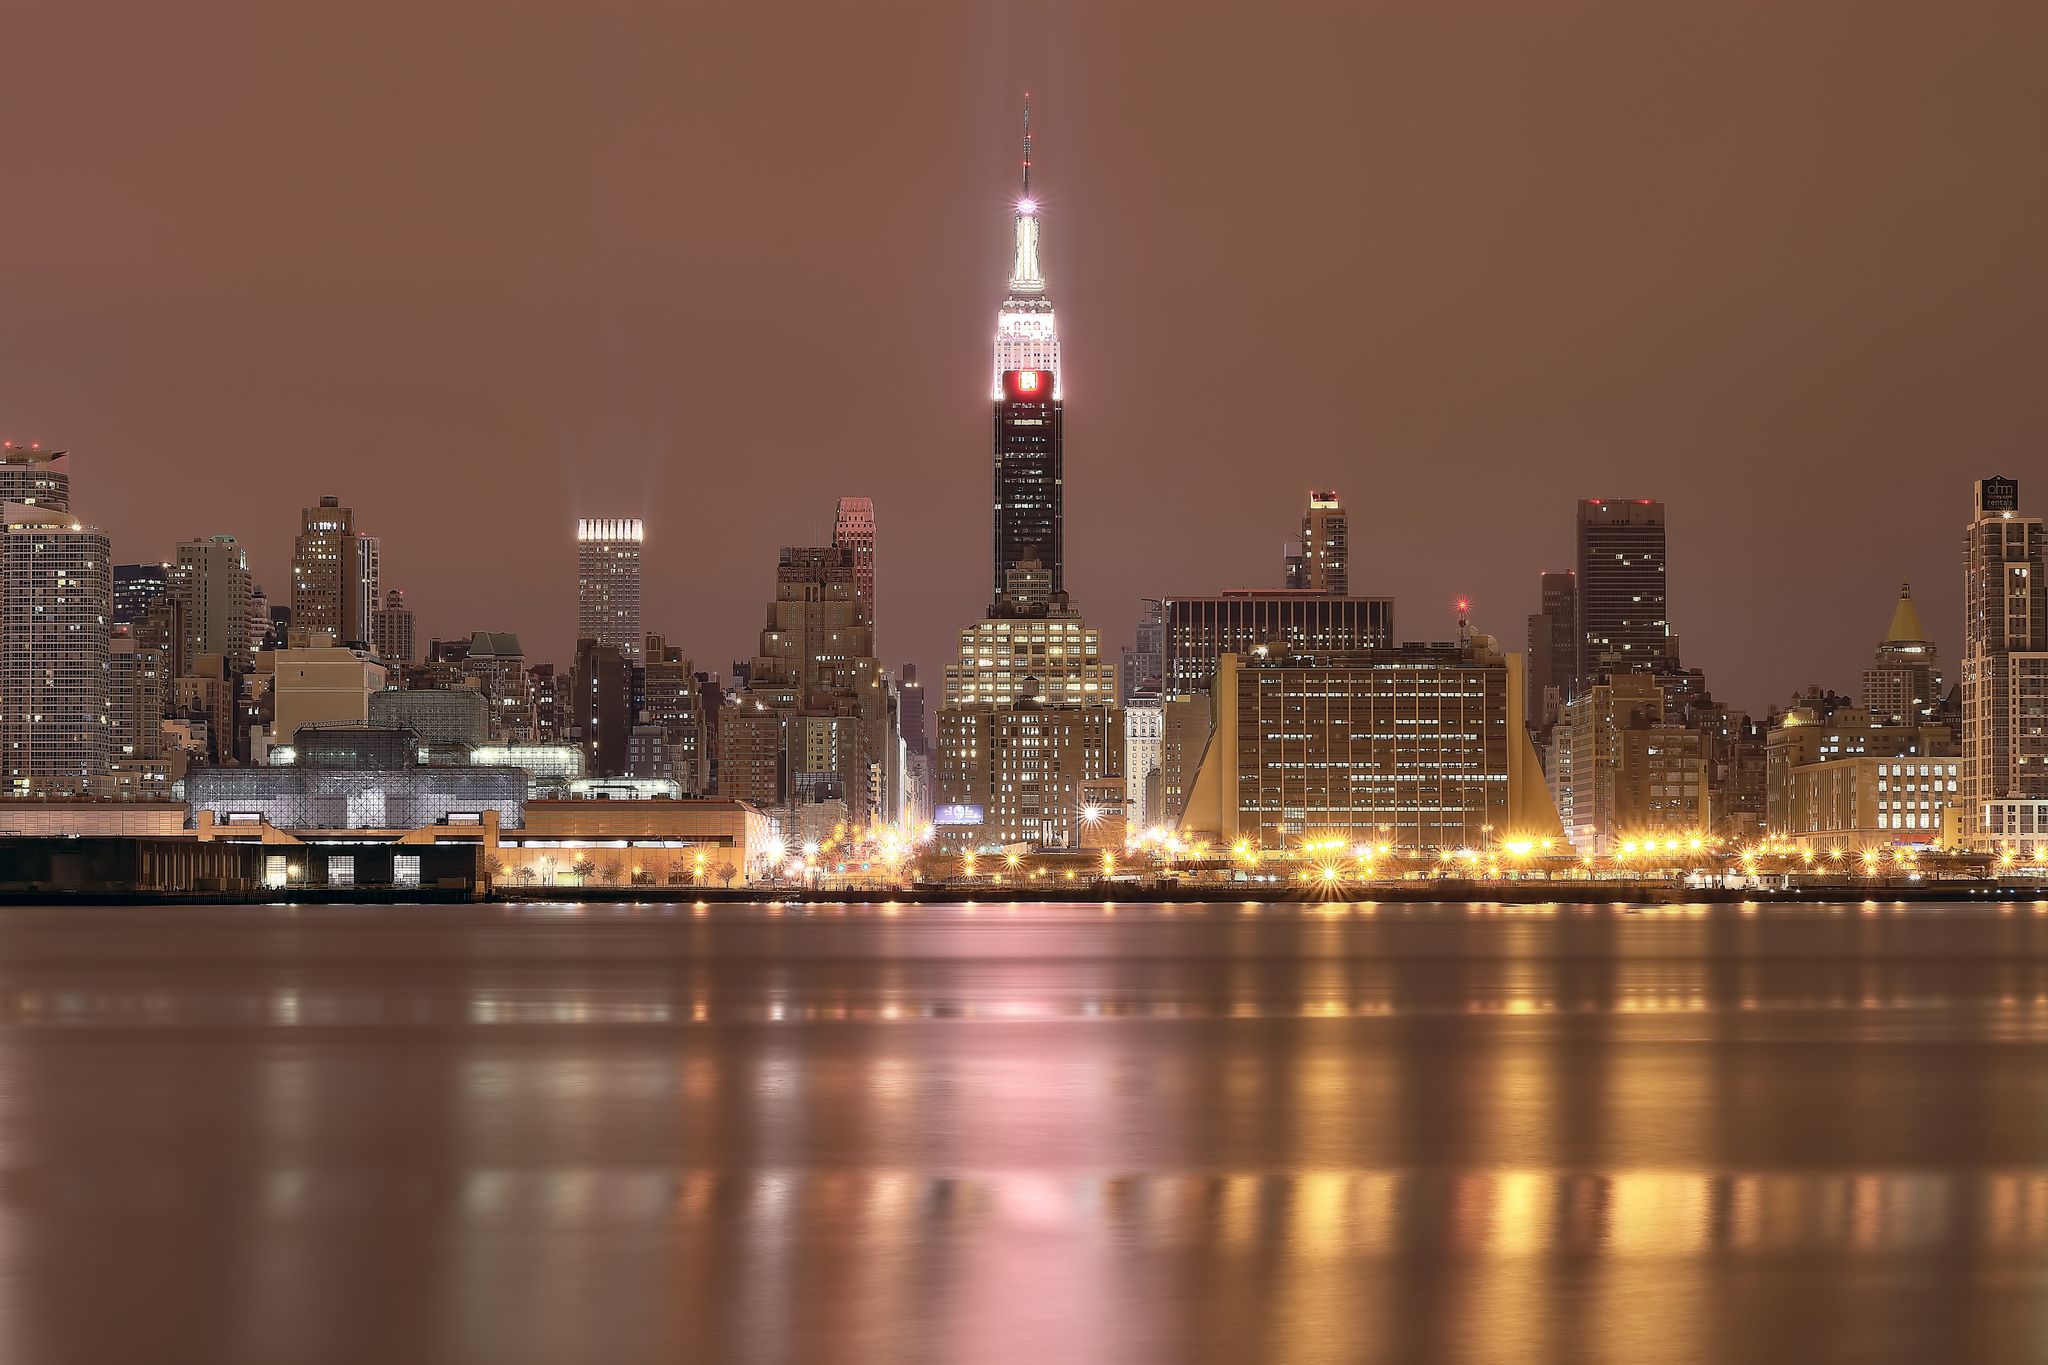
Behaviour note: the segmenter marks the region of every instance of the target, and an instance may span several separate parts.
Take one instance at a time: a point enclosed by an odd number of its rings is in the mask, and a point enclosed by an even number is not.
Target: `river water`
[[[965,907],[225,907],[0,911],[0,1362],[535,1362],[1609,1362],[2022,1361],[2048,1357],[2048,907],[1711,906],[1628,913],[1608,907],[1439,905],[994,906]]]

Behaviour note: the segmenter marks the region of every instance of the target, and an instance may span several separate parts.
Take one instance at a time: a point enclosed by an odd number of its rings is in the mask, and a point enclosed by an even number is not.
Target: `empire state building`
[[[1002,603],[1011,593],[1011,573],[1035,562],[1039,569],[1026,572],[1035,595],[1064,594],[1063,535],[1063,412],[1059,344],[1053,306],[1046,297],[1039,255],[1040,222],[1037,205],[1030,193],[1030,143],[1028,102],[1024,127],[1023,193],[1015,209],[1013,266],[1007,296],[998,313],[993,362],[993,603]]]

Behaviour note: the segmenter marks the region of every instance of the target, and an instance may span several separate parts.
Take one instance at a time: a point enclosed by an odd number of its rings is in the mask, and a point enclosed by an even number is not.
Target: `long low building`
[[[1497,653],[1487,636],[1463,644],[1410,644],[1383,650],[1321,652],[1274,649],[1220,656],[1215,677],[1215,724],[1196,772],[1181,821],[1184,838],[1263,850],[1291,849],[1322,838],[1403,848],[1471,848],[1518,843],[1563,845],[1564,833],[1523,722],[1522,656]]]
[[[583,879],[576,865],[588,863],[606,877],[664,884],[685,877],[697,881],[725,881],[719,870],[730,862],[734,882],[765,876],[786,850],[770,817],[752,804],[738,799],[677,799],[528,801],[523,828],[498,842],[501,884],[545,884]]]
[[[238,768],[193,768],[184,779],[184,793],[195,825],[199,812],[208,812],[219,826],[261,820],[280,829],[400,829],[434,825],[458,816],[479,820],[485,811],[496,812],[501,827],[517,829],[530,787],[524,769],[424,762],[433,745],[409,727],[339,724],[303,726],[295,732],[289,764]]]
[[[322,846],[198,840],[189,838],[83,837],[0,839],[0,893],[244,893],[295,888],[476,891],[486,880],[485,851],[477,844],[397,844],[366,841]]]
[[[65,800],[0,800],[0,837],[177,837],[188,828],[187,803],[161,800],[129,801],[82,798]]]
[[[336,769],[292,767],[200,768],[189,771],[185,781],[185,793],[191,812],[210,811],[216,824],[228,825],[259,817],[279,829],[372,829],[413,828],[447,821],[452,816],[476,816],[495,810],[503,828],[518,828],[528,788],[527,774],[521,769],[456,766],[423,766],[398,769]]]

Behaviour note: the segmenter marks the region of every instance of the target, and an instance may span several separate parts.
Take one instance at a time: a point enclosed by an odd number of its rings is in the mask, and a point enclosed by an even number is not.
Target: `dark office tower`
[[[1015,210],[1013,268],[1007,297],[999,310],[993,365],[993,580],[991,604],[1005,601],[1009,572],[1035,559],[1049,572],[1052,593],[1063,593],[1063,407],[1058,339],[1053,307],[1047,298],[1039,257],[1039,217],[1030,190],[1030,144],[1027,101],[1025,113],[1023,192]]]
[[[113,567],[113,624],[134,625],[146,617],[151,599],[166,594],[170,566],[165,563],[118,565]]]
[[[578,641],[570,704],[572,723],[578,728],[590,775],[601,777],[624,776],[627,772],[627,748],[632,719],[630,702],[632,666],[617,647],[584,637]]]
[[[907,662],[900,669],[900,732],[907,745],[914,751],[924,752],[928,745],[927,717],[925,695],[917,674],[917,665]]]
[[[874,563],[876,531],[873,501],[865,497],[841,497],[838,502],[832,544],[854,551],[856,599],[864,608],[868,624],[872,626],[875,620],[875,596]]]
[[[1163,618],[1163,600],[1143,598],[1144,609],[1136,628],[1136,646],[1124,648],[1119,669],[1119,704],[1128,706],[1142,693],[1156,700],[1163,688],[1166,630]]]
[[[1577,580],[1573,571],[1540,574],[1542,611],[1529,617],[1525,675],[1527,723],[1532,730],[1545,730],[1553,723],[1573,694],[1577,654],[1576,648]]]
[[[1654,500],[1580,500],[1577,509],[1577,616],[1575,677],[1580,688],[1591,686],[1602,673],[1676,668],[1676,642],[1670,633],[1666,603],[1666,532],[1664,506]]]

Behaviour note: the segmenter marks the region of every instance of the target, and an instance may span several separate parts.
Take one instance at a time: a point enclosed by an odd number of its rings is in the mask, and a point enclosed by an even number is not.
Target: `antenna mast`
[[[1022,175],[1023,195],[1028,199],[1030,192],[1029,188],[1031,165],[1031,138],[1029,130],[1029,94],[1025,91],[1023,113],[1023,152]]]

